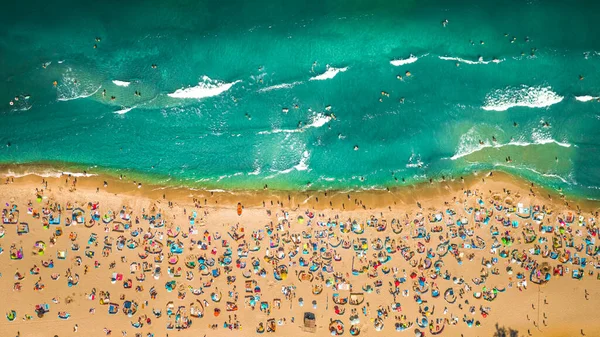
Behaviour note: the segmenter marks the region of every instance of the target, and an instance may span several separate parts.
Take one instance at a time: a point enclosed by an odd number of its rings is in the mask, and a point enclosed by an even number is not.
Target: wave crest
[[[113,80],[112,83],[118,86],[124,87],[128,87],[130,84],[130,82],[117,80]]]
[[[575,96],[575,98],[577,101],[584,102],[593,101],[591,100],[596,100],[600,99],[600,97],[598,97],[587,95],[583,95],[585,96]]]
[[[480,56],[477,61],[475,61],[464,59],[458,57],[438,56],[438,58],[442,60],[453,61],[472,65],[483,64],[495,63],[497,64],[502,62],[506,60],[504,59],[493,59],[489,61],[486,61]]]
[[[390,65],[391,64],[395,66],[400,66],[413,63],[417,61],[418,59],[419,58],[411,54],[408,58],[404,59],[397,59],[390,61]]]
[[[294,133],[303,132],[310,128],[319,128],[325,125],[333,119],[333,116],[327,115],[321,113],[317,113],[312,116],[310,123],[296,129],[276,129],[269,131],[261,131],[256,134],[263,135],[273,134],[280,133]]]
[[[508,87],[504,89],[497,89],[486,96],[485,105],[481,108],[488,111],[505,111],[511,108],[516,107],[542,108],[556,104],[562,101],[564,97],[559,95],[552,90],[551,87],[531,87],[523,85],[519,88],[514,88]]]
[[[57,95],[57,101],[68,101],[92,96],[98,92],[102,87],[102,85],[97,86],[89,81],[83,80],[69,67],[63,75],[61,81],[56,85]]]
[[[295,86],[304,83],[300,81],[296,81],[296,82],[289,83],[285,83],[274,85],[267,87],[259,89],[258,92],[265,92],[274,90],[285,89],[293,88]]]
[[[325,72],[319,75],[312,77],[309,79],[310,81],[319,80],[325,80],[334,78],[338,73],[347,71],[350,67],[337,68],[328,66],[327,64],[327,68]]]
[[[227,83],[220,81],[210,79],[208,76],[203,76],[201,81],[197,86],[179,89],[174,92],[166,95],[172,98],[179,98],[188,99],[186,98],[200,99],[219,95],[229,90],[232,86],[241,81],[239,80],[233,82]]]
[[[487,148],[501,148],[509,146],[516,146],[523,147],[530,146],[551,144],[553,143],[559,146],[568,148],[572,146],[571,144],[565,141],[558,141],[547,135],[535,130],[532,131],[532,141],[529,142],[525,141],[511,141],[507,143],[491,143],[487,141],[482,144],[479,143],[479,139],[483,139],[487,138],[480,135],[473,126],[469,131],[461,136],[457,149],[456,154],[448,159],[453,160],[453,161],[480,151]]]

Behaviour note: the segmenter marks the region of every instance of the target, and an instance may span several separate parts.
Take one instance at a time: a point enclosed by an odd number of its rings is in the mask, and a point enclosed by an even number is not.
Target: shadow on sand
[[[494,333],[493,337],[517,337],[519,336],[518,331],[511,328],[501,327],[496,323],[495,327],[496,331]]]

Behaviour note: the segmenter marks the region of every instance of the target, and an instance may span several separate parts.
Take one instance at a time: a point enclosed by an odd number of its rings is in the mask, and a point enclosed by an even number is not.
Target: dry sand
[[[506,175],[495,172],[492,177],[473,177],[464,182],[440,182],[390,191],[334,192],[216,192],[138,185],[130,181],[98,177],[79,177],[74,189],[74,177],[46,178],[31,175],[12,179],[0,186],[0,200],[7,211],[16,204],[19,211],[18,222],[28,222],[30,233],[18,236],[15,224],[3,224],[5,234],[0,243],[4,251],[0,258],[0,286],[6,297],[1,303],[2,313],[16,310],[17,318],[10,323],[5,317],[0,324],[2,336],[90,336],[104,336],[106,327],[115,336],[153,333],[157,336],[196,336],[255,335],[258,324],[272,317],[276,320],[276,335],[327,335],[330,319],[342,320],[345,336],[350,335],[352,310],[356,310],[360,322],[355,326],[363,336],[395,334],[396,316],[404,315],[413,326],[400,334],[414,336],[420,309],[435,308],[428,319],[446,327],[441,336],[493,336],[497,325],[518,331],[517,336],[576,336],[600,336],[600,321],[595,319],[600,301],[598,256],[587,256],[585,249],[577,253],[576,248],[589,236],[598,248],[597,203],[568,200]],[[568,247],[565,239],[557,252],[571,251],[571,261],[565,263],[528,252],[538,241],[525,245],[522,230],[530,223],[538,236],[549,240],[539,246],[552,248],[552,233],[541,234],[536,220],[518,218],[513,212],[509,219],[519,221],[519,228],[505,227],[496,220],[497,216],[509,218],[505,211],[494,210],[488,224],[475,221],[473,208],[493,209],[494,194],[498,205],[507,206],[507,198],[526,207],[544,205],[553,211],[541,221],[545,225],[559,227],[559,221],[572,212],[576,221],[563,227],[573,231],[564,238],[573,239],[574,247]],[[514,241],[508,250],[526,251],[532,264],[546,262],[552,268],[560,264],[564,266],[564,277],[552,276],[550,282],[538,286],[530,281],[530,272],[524,265],[498,255],[505,247],[490,251],[493,241],[490,227],[498,227],[498,240],[508,230]],[[366,237],[369,243],[363,260],[377,261],[372,240],[387,238],[415,253],[409,262],[399,252],[389,253],[391,260],[376,269],[371,266],[366,273],[352,275],[352,265],[357,268],[361,259],[355,249],[331,248],[341,238],[351,241]],[[217,263],[207,270],[220,268],[220,277],[203,276],[196,265],[193,281],[186,280],[186,257],[205,255],[216,260],[226,252],[221,240],[213,240],[205,251],[190,241],[205,241],[205,230],[214,238],[217,232],[230,243],[233,261],[229,275]],[[151,270],[142,283],[135,279],[142,271],[130,274],[131,262],[155,264],[152,255],[143,260],[138,256],[143,250],[142,234],[149,229],[163,245],[162,276],[156,281]],[[361,293],[369,284],[374,291],[364,295],[367,301],[357,306],[345,304],[345,315],[334,313],[333,293],[347,298],[351,290],[326,288],[318,295],[312,295],[313,284],[325,284],[319,276],[351,285],[353,293]],[[310,241],[339,256],[341,261],[332,260],[333,273],[313,272],[314,282],[299,281],[295,273],[309,268],[297,266],[300,257],[326,265],[327,261],[309,245],[305,255],[302,246]],[[203,318],[190,318],[192,325],[186,330],[166,330],[168,322],[175,322],[175,317],[167,318],[166,305],[172,300],[176,310],[182,305],[181,317],[185,317],[196,300],[209,303]],[[245,272],[251,269],[255,259],[266,272],[265,278],[253,273],[247,279],[236,265],[238,245],[244,240],[252,247],[251,232],[263,230],[260,250],[247,254]],[[73,216],[67,202],[84,209],[86,222],[91,218],[90,202],[99,204],[99,214],[116,213],[116,220],[106,225],[100,221],[90,229],[79,223],[66,226],[65,219]],[[302,238],[299,246],[281,241],[286,257],[277,262],[265,260],[264,254],[277,255],[277,249],[269,249],[269,237],[264,230],[273,224],[273,237],[285,238],[295,234],[312,234],[312,239]],[[175,268],[182,267],[182,277],[169,277],[167,230],[178,228],[182,231],[174,240],[182,242],[184,249]],[[450,238],[458,249],[440,258],[436,251],[442,234],[444,241],[459,219],[469,220],[463,229],[468,239]],[[130,240],[134,228],[140,228],[139,248],[118,250],[115,242],[109,256],[102,257],[105,236],[116,241],[120,235]],[[108,315],[108,306],[99,303],[100,291],[110,291],[110,301],[121,305],[127,300],[139,303],[137,312],[130,318],[121,311],[114,315]],[[61,223],[45,229],[40,218],[27,214],[28,207],[38,212],[57,203],[61,206]],[[270,313],[251,309],[246,299],[245,283],[253,279],[260,288],[260,302],[269,302]],[[381,232],[367,225],[364,234],[341,233],[339,222],[375,223],[387,222],[387,229]],[[123,208],[141,221],[122,234],[111,230]],[[437,275],[434,268],[421,268],[430,247],[436,255],[431,260],[444,262],[438,274],[449,273],[449,281]],[[582,280],[571,278],[575,253],[588,259]],[[507,288],[492,301],[475,298],[473,294],[484,288]],[[166,227],[153,229],[141,215],[160,213]],[[306,311],[316,314],[316,333],[303,329],[303,316]],[[421,295],[422,305],[416,302],[415,282],[421,275],[429,290]],[[451,305],[444,298],[444,292],[451,286],[458,295],[459,289],[469,289]],[[244,228],[245,238],[236,242],[226,234],[236,224]],[[276,265],[288,265],[288,278],[277,282],[273,273]],[[377,332],[374,325],[380,307],[388,311],[382,331]],[[487,243],[484,250],[462,247],[478,235]],[[132,289],[124,289],[122,280],[111,284],[112,273],[122,273],[124,280],[132,279]],[[23,260],[10,260],[10,249],[12,244],[23,249]],[[50,304],[50,311],[41,318],[36,317],[35,304]],[[396,299],[390,292],[390,282],[405,277],[407,282],[399,284]],[[76,286],[68,287],[67,269],[81,278]],[[223,326],[224,322],[235,322],[236,315],[242,331],[231,331]],[[32,253],[37,240],[45,241],[44,256]],[[187,286],[199,289],[212,278],[213,284],[196,297]],[[412,238],[420,226],[430,235],[430,240]],[[524,273],[527,289],[518,290],[517,273]],[[131,324],[143,316],[152,319],[137,330]],[[398,219],[402,233],[392,233],[392,219]],[[211,292],[222,292],[222,300],[216,304],[210,297]],[[487,269],[481,262],[496,257],[499,262]],[[282,292],[282,287],[294,287],[291,301]],[[227,301],[237,303],[238,311],[226,312]],[[96,233],[98,245],[86,245],[91,233]],[[428,217],[442,213],[442,222],[430,223]],[[59,226],[63,232],[53,245],[50,240]],[[165,283],[176,280],[174,292],[166,292]],[[480,322],[480,326],[468,327],[463,318]],[[68,321],[57,318],[61,310],[70,313]],[[338,223],[330,232],[319,223]],[[57,259],[57,251],[67,251],[66,260]],[[55,262],[52,270],[41,265],[50,259]],[[431,296],[434,284],[440,289],[440,297]],[[154,286],[157,291],[156,299],[150,299],[149,290]],[[34,264],[40,268],[38,276],[29,273]],[[400,313],[389,307],[396,302],[401,304]],[[244,206],[242,216],[237,215],[237,202]],[[188,217],[195,211],[197,215],[193,227]],[[317,239],[319,231],[329,234],[329,238]],[[178,299],[178,287],[184,290],[185,298]],[[286,256],[295,249],[300,252],[292,259]],[[489,306],[489,314],[484,318],[480,310]],[[442,226],[442,232],[432,233],[433,226]],[[14,277],[18,270],[25,278],[17,281]],[[155,317],[152,309],[163,311],[160,318]],[[418,243],[424,245],[425,253],[417,252]],[[480,285],[473,280],[481,277],[488,274]],[[97,295],[93,301],[88,298],[94,288]],[[70,248],[75,242],[81,247],[77,252]],[[95,252],[91,259],[83,253],[87,250]],[[38,280],[44,290],[33,290]],[[228,285],[227,276],[235,276],[236,280]],[[58,280],[51,280],[52,273],[61,274]],[[77,233],[77,240],[69,240],[70,233]],[[453,282],[454,277],[465,280],[463,284]],[[222,310],[219,317],[214,316],[214,308]],[[446,209],[453,209],[457,214],[450,216]],[[12,290],[20,281],[21,291]],[[429,336],[429,328],[418,328]],[[23,320],[26,314],[33,316],[32,320]],[[586,224],[579,226],[579,215]],[[280,299],[280,309],[273,304]],[[317,300],[316,310],[310,303]],[[451,317],[459,321],[453,326]],[[409,277],[414,271],[418,278]]]

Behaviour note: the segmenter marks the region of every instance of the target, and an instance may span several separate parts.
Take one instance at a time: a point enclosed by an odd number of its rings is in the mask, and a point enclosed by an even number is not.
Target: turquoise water
[[[600,197],[600,104],[590,97],[600,96],[600,27],[595,24],[600,4],[580,1],[476,1],[287,1],[185,1],[103,2],[92,6],[77,2],[13,2],[3,7],[0,36],[0,143],[0,163],[59,162],[118,173],[143,174],[152,179],[217,188],[308,188],[380,188],[498,169],[577,195],[593,198]]]

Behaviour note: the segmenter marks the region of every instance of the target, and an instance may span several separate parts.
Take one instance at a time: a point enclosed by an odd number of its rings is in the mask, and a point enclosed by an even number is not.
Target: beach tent
[[[57,258],[62,260],[66,259],[67,252],[65,251],[67,250],[61,250],[57,251]]]
[[[303,330],[307,332],[310,332],[315,333],[316,331],[316,319],[314,313],[309,312],[305,312],[304,315]]]
[[[26,234],[29,233],[29,227],[27,223],[23,222],[22,222],[17,225],[17,234],[20,235]]]

